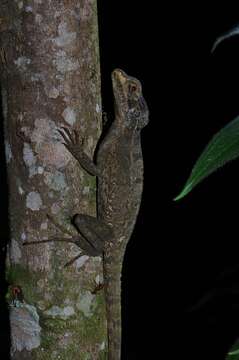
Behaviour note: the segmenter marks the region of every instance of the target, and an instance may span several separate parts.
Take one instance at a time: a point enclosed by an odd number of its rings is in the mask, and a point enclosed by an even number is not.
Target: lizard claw
[[[95,288],[90,292],[94,295],[96,294],[104,288],[104,283],[102,282],[96,283],[95,281]]]
[[[62,137],[64,141],[63,143],[66,147],[67,149],[71,151],[71,149],[75,148],[80,145],[82,147],[83,147],[83,143],[84,141],[82,137],[81,139],[79,132],[74,129],[72,133],[69,128],[63,127],[59,128],[61,129],[57,129],[58,132]]]

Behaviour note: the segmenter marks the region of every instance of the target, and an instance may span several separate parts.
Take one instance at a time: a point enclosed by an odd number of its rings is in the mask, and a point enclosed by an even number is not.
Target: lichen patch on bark
[[[78,300],[76,305],[77,309],[81,311],[86,317],[90,317],[93,315],[94,311],[95,304],[94,299],[95,301],[95,295],[94,295],[89,291],[85,291],[87,292],[83,292],[79,295]]]
[[[75,269],[80,269],[85,263],[89,258],[89,256],[85,255],[82,256],[76,260],[74,266],[77,268]]]
[[[15,264],[20,263],[20,262],[22,255],[21,249],[18,243],[15,239],[12,238],[11,241],[10,245],[9,254],[11,262]]]
[[[11,336],[11,351],[13,355],[17,351],[21,352],[23,350],[31,351],[31,350],[36,348],[40,346],[41,341],[40,337],[41,331],[41,327],[39,323],[39,316],[36,307],[25,303],[21,303],[18,307],[10,306],[10,314]]]
[[[23,159],[26,166],[28,167],[29,171],[29,176],[31,177],[36,174],[37,174],[37,170],[36,163],[37,160],[35,156],[33,151],[28,143],[24,143],[23,150]]]
[[[57,170],[53,173],[47,172],[44,173],[44,181],[45,183],[49,188],[50,189],[57,191],[67,191],[67,186],[65,177],[64,173],[61,172]]]
[[[31,63],[31,59],[28,58],[24,56],[20,56],[22,57],[17,58],[14,62],[17,67],[18,67],[20,71],[25,71],[27,70],[27,66]]]
[[[78,60],[73,58],[72,56],[67,55],[67,54],[64,50],[60,50],[56,53],[55,58],[53,61],[53,65],[57,68],[56,69],[60,74],[58,75],[58,79],[62,79],[62,75],[66,74],[66,73],[78,70],[80,65]]]
[[[29,193],[26,198],[26,207],[32,210],[33,211],[39,211],[42,206],[42,200],[40,194],[37,192],[33,191]]]
[[[58,28],[58,37],[57,37],[52,41],[59,47],[63,47],[71,45],[73,41],[76,41],[77,33],[75,32],[71,32],[68,30],[68,26],[66,22],[63,20],[59,23]]]
[[[44,313],[47,315],[53,317],[53,318],[58,317],[61,319],[65,319],[64,320],[71,316],[73,316],[75,313],[75,311],[73,307],[71,306],[60,307],[58,306],[53,306]]]
[[[10,163],[10,162],[12,158],[12,154],[11,147],[8,141],[5,141],[5,152],[6,162],[9,163]]]
[[[76,120],[76,115],[75,110],[69,107],[65,108],[62,114],[63,117],[66,122],[70,125],[74,125],[74,124]]]

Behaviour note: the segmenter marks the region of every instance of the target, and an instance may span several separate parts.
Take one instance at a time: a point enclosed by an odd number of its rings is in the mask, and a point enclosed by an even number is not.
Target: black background
[[[225,354],[239,334],[239,265],[238,246],[239,184],[238,161],[232,162],[207,179],[184,199],[176,203],[172,200],[181,190],[194,163],[212,136],[222,127],[239,114],[239,36],[220,45],[213,55],[209,52],[217,36],[239,23],[239,13],[235,5],[227,1],[215,4],[204,1],[184,2],[122,1],[98,1],[100,36],[103,106],[111,120],[113,113],[113,104],[110,75],[115,66],[142,80],[144,92],[150,111],[150,124],[142,131],[142,142],[145,165],[145,183],[142,205],[135,231],[127,249],[123,274],[123,360],[148,359],[225,359]],[[7,332],[6,311],[2,301],[1,310],[0,348],[2,355],[7,349]],[[213,296],[200,307],[192,307],[209,291]],[[2,204],[0,213],[4,223],[6,208]],[[1,173],[1,189],[6,189],[6,183]],[[220,274],[231,268],[229,272],[218,280]],[[1,296],[4,292],[4,283],[2,279]]]
[[[128,246],[123,276],[123,359],[208,359],[225,359],[225,355],[234,341],[239,335],[239,293],[238,214],[239,184],[238,161],[233,162],[207,179],[183,200],[177,203],[172,201],[182,188],[196,159],[214,134],[239,113],[239,70],[239,37],[235,37],[220,45],[213,55],[209,53],[217,36],[239,23],[239,12],[232,3],[224,1],[220,4],[206,1],[180,2],[121,1],[117,2],[99,2],[100,43],[102,67],[102,86],[105,111],[112,111],[112,101],[110,73],[113,68],[118,67],[139,78],[143,84],[144,94],[150,109],[150,123],[141,134],[145,164],[145,187],[141,210],[134,234]],[[213,295],[202,307],[192,308],[208,291]],[[232,271],[218,279],[222,273],[231,267]]]

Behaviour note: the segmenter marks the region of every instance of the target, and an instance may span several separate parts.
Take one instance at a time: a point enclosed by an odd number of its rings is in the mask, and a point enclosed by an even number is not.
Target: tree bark
[[[78,212],[95,216],[95,178],[87,174],[76,162],[61,142],[57,129],[62,126],[79,130],[84,141],[83,148],[91,157],[100,134],[101,114],[100,79],[98,37],[96,0],[52,0],[6,1],[2,0],[0,4],[0,29],[1,79],[6,159],[8,172],[10,241],[7,259],[7,279],[10,285],[9,290],[11,338],[11,359],[64,359],[71,360],[106,359],[106,322],[103,292],[92,294],[95,284],[102,279],[102,263],[100,257],[91,258],[84,256],[65,269],[64,264],[81,251],[73,244],[57,242],[52,242],[23,246],[23,242],[44,240],[55,236],[66,237],[47,217],[48,213],[59,223],[74,233],[71,224],[71,217]]]

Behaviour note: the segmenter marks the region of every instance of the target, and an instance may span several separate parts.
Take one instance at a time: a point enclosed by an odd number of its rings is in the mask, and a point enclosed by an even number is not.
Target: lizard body
[[[148,122],[148,109],[142,94],[141,84],[138,80],[125,74],[122,70],[117,69],[112,72],[112,79],[115,107],[115,118],[108,132],[99,147],[95,164],[83,151],[76,131],[72,132],[66,127],[59,131],[64,140],[64,145],[78,161],[82,167],[92,175],[97,176],[97,218],[82,214],[76,214],[72,221],[79,234],[68,240],[74,242],[83,250],[80,256],[84,254],[94,256],[103,255],[103,262],[104,284],[108,334],[108,360],[120,360],[121,348],[121,270],[126,246],[131,236],[136,220],[140,205],[143,186],[143,160],[140,139],[140,131]],[[57,238],[56,241],[68,241]]]
[[[113,86],[115,102],[115,119],[108,133],[100,147],[97,156],[97,163],[101,176],[98,177],[98,218],[113,228],[113,236],[110,240],[105,242],[103,259],[105,292],[107,312],[109,351],[108,355],[110,360],[120,360],[121,336],[121,284],[120,280],[123,260],[125,249],[133,230],[139,209],[140,205],[143,186],[143,161],[140,138],[140,130],[145,126],[148,121],[148,112],[146,103],[142,96],[141,84],[136,80],[129,77],[120,70],[115,70],[112,75]]]

